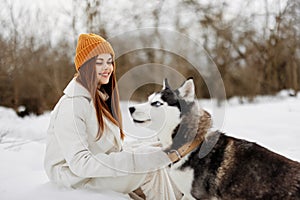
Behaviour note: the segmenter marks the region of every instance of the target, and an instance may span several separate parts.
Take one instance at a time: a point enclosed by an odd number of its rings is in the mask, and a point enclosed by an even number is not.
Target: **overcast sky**
[[[113,23],[105,25],[109,30],[113,30],[113,35],[118,35],[120,32],[129,31],[136,28],[136,24],[131,24],[132,16],[136,15],[141,16],[146,16],[149,11],[156,7],[160,1],[158,0],[146,1],[137,0],[139,1],[127,0],[112,0],[102,1],[101,13],[108,11],[108,14],[102,16],[105,22],[113,18]],[[71,11],[72,7],[72,0],[4,0],[12,3],[16,5],[16,9],[34,9],[29,13],[33,16],[36,17],[33,10],[40,7],[42,14],[49,14],[42,27],[32,22],[25,28],[32,27],[34,32],[37,31],[43,31],[38,29],[43,29],[47,30],[46,27],[56,27],[52,30],[54,37],[67,33],[66,27],[70,26],[71,19],[62,14],[65,11]],[[206,0],[218,4],[226,3],[228,5],[224,11],[226,14],[227,19],[230,18],[236,17],[236,13],[240,13],[245,16],[249,16],[254,12],[260,16],[261,16],[261,20],[257,22],[254,22],[258,29],[260,29],[258,22],[262,24],[265,19],[264,15],[265,11],[265,2],[268,2],[268,8],[269,12],[278,13],[285,5],[287,0],[213,0],[215,1]],[[160,19],[160,26],[163,28],[173,29],[174,17],[177,14],[175,10],[178,1],[165,0],[161,10],[162,10],[161,14],[166,15]],[[193,13],[189,11],[185,12],[181,12],[181,21],[191,23],[193,22]],[[151,21],[145,17],[142,23],[142,27],[147,27],[152,26]],[[0,11],[0,18],[10,17],[5,8]],[[274,17],[269,20],[271,29],[275,21]],[[198,34],[189,33],[191,37],[197,38]],[[80,32],[85,31],[84,29],[79,27]],[[23,17],[19,17],[22,24]],[[118,30],[115,29],[117,23]],[[25,25],[27,23],[23,20]],[[2,35],[4,30],[2,28]],[[3,0],[0,5],[4,2]]]

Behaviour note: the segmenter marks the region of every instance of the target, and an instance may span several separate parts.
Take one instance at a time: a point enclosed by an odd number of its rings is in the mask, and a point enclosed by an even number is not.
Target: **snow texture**
[[[0,185],[1,199],[6,200],[31,199],[55,200],[60,199],[68,200],[87,199],[91,200],[96,199],[110,199],[121,200],[128,199],[128,196],[111,191],[96,192],[61,188],[49,182],[43,168],[43,159],[45,148],[45,141],[46,131],[49,123],[50,111],[40,116],[31,115],[24,118],[19,118],[12,109],[0,107]],[[258,97],[251,103],[247,102],[240,104],[240,98],[235,98],[231,99],[226,103],[225,116],[223,127],[220,129],[228,135],[244,139],[255,142],[271,150],[294,160],[300,161],[300,128],[299,124],[300,114],[300,97],[289,97],[288,91],[284,91],[273,97],[269,96],[262,97]],[[129,124],[128,113],[127,109],[128,103],[122,102],[122,111],[125,119],[125,123]],[[200,104],[209,111],[212,109],[212,101],[208,100],[201,100]],[[135,132],[134,127],[128,124],[126,132]]]

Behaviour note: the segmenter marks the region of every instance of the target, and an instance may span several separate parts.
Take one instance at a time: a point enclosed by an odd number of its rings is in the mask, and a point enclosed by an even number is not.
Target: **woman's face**
[[[105,84],[109,83],[109,80],[111,75],[113,71],[113,62],[111,54],[101,54],[97,56],[96,63],[96,67],[97,79],[99,84]]]

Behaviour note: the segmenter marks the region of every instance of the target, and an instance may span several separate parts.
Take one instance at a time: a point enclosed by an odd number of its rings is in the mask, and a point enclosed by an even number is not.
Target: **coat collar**
[[[69,97],[76,97],[81,96],[85,97],[89,99],[91,99],[91,96],[88,90],[78,82],[77,83],[76,78],[73,78],[69,83],[65,89],[64,90],[64,94],[68,96]]]

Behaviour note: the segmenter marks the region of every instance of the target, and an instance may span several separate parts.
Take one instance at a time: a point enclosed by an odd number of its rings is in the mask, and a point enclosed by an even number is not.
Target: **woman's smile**
[[[105,78],[109,77],[111,74],[111,72],[101,72],[103,73],[99,73],[99,75]]]

